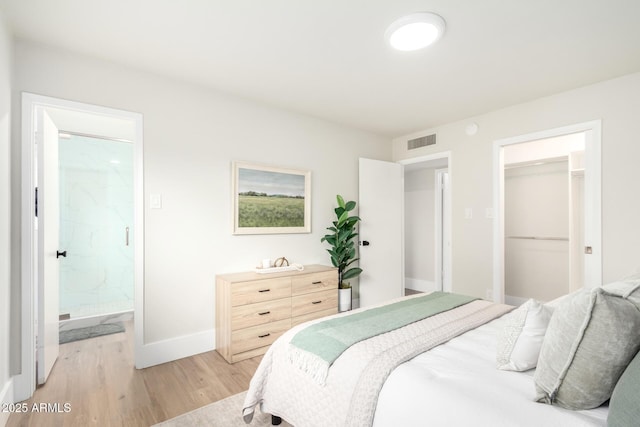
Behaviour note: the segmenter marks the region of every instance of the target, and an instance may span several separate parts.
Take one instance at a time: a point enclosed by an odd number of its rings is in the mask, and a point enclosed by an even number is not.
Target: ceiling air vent
[[[436,145],[436,134],[432,134],[421,137],[413,139],[407,141],[407,150],[411,150],[427,146]]]

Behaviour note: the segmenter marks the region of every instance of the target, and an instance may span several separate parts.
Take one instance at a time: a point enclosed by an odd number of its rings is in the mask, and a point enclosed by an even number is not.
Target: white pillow
[[[535,300],[531,299],[507,315],[506,324],[498,337],[497,352],[497,367],[502,370],[525,371],[536,367],[545,333],[551,317],[553,309]]]

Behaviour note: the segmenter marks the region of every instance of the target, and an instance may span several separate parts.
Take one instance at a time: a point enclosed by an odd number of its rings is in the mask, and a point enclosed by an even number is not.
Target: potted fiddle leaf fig
[[[332,265],[338,269],[339,296],[339,311],[346,311],[351,309],[351,285],[347,280],[358,277],[362,272],[361,268],[351,266],[360,259],[356,257],[356,246],[355,239],[357,235],[356,226],[361,219],[357,216],[350,214],[356,207],[356,201],[351,201],[345,202],[341,195],[337,195],[337,200],[338,206],[334,210],[337,219],[332,222],[332,227],[327,227],[330,233],[321,238],[321,242],[327,242],[331,247],[326,251],[330,254]]]

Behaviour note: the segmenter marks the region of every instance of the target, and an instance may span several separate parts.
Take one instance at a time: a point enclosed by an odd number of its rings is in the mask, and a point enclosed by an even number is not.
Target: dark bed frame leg
[[[283,422],[282,421],[281,417],[280,417],[273,415],[271,417],[271,425],[279,425]]]

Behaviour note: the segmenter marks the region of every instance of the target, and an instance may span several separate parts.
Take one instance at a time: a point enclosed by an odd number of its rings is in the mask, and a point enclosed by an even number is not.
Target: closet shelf
[[[514,239],[535,240],[545,240],[564,241],[569,241],[569,238],[565,237],[551,237],[531,236],[507,236],[508,239]]]

